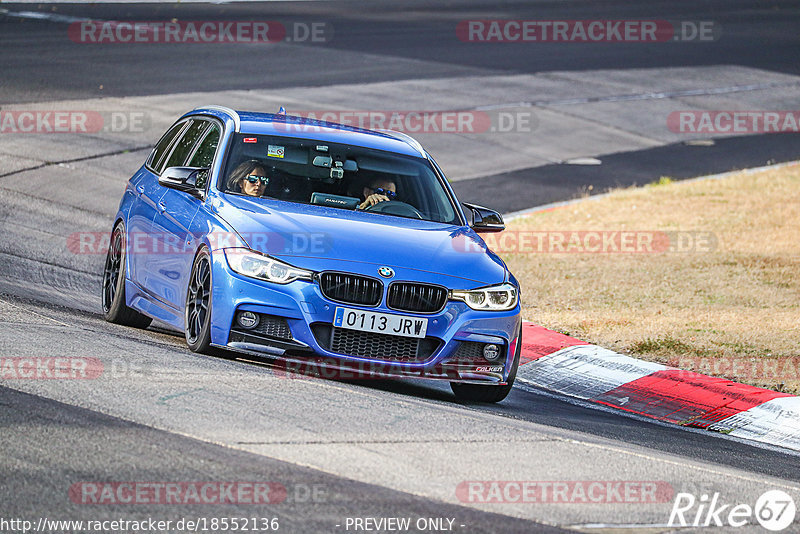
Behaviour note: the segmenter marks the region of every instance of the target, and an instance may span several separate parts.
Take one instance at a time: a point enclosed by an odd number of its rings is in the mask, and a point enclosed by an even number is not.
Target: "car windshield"
[[[450,224],[460,224],[458,214],[448,193],[430,163],[425,159],[349,145],[296,138],[240,133],[233,138],[219,188],[227,192],[300,203],[345,209],[363,209],[389,215],[413,218]],[[368,197],[375,195],[381,202],[369,201]]]

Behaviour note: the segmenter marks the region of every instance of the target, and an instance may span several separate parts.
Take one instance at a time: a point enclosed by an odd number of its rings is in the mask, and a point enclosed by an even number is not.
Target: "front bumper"
[[[506,312],[474,311],[463,302],[448,301],[440,312],[429,314],[399,312],[385,307],[385,295],[378,306],[372,307],[338,303],[326,298],[316,282],[300,280],[281,285],[244,277],[229,269],[223,253],[213,254],[211,338],[212,345],[250,354],[280,357],[279,368],[292,375],[313,375],[327,378],[402,377],[452,381],[456,382],[503,385],[507,381],[513,361],[520,321],[520,306]],[[358,334],[360,346],[368,346],[374,350],[367,356],[336,350],[343,345],[332,342],[340,334],[332,325],[337,306],[428,319],[427,337],[420,341],[416,356],[412,358],[393,350],[375,352],[375,344],[382,343],[392,346],[395,339],[399,345],[408,344],[410,338],[397,336]],[[247,310],[258,315],[265,324],[256,330],[245,329],[236,323],[236,313]],[[491,363],[482,358],[482,346],[488,343],[501,347],[502,355],[498,361]],[[436,283],[435,279],[414,281]]]

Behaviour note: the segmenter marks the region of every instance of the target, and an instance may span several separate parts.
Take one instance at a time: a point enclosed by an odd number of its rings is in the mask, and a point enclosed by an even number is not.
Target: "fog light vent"
[[[259,317],[255,313],[248,311],[239,312],[237,316],[237,323],[243,328],[247,329],[251,329],[257,326],[259,322]]]
[[[495,362],[499,360],[501,356],[501,352],[500,347],[494,344],[486,344],[483,348],[483,355],[484,359],[490,362]]]

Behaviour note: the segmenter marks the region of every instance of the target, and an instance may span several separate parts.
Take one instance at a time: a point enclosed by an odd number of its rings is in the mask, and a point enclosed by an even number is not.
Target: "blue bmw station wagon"
[[[214,347],[274,358],[279,362],[353,371],[359,376],[413,377],[449,381],[457,399],[495,403],[505,398],[514,382],[522,345],[519,284],[501,259],[488,248],[478,233],[504,230],[500,214],[476,205],[459,203],[442,170],[418,142],[403,133],[362,129],[287,115],[238,111],[210,105],[183,115],[161,138],[141,168],[129,180],[115,218],[102,280],[102,304],[106,321],[145,328],[154,319],[184,333],[190,350],[203,353]]]

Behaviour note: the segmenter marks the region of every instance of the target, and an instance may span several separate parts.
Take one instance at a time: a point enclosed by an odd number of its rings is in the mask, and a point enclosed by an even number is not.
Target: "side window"
[[[164,168],[176,166],[183,166],[196,143],[206,127],[208,123],[202,120],[194,120],[190,126],[185,131],[175,144],[173,149]]]
[[[155,170],[158,175],[162,169],[161,165],[162,165],[167,154],[170,146],[175,137],[179,134],[186,124],[185,120],[175,125],[164,135],[155,148],[148,163],[151,168]]]
[[[210,170],[201,171],[197,176],[195,184],[198,188],[205,188],[210,171],[219,142],[221,134],[220,128],[217,124],[212,122],[203,139],[199,144],[187,166],[207,168]]]
[[[221,131],[219,127],[216,123],[212,123],[206,134],[191,159],[187,166],[194,167],[211,167],[217,147],[219,143]]]

